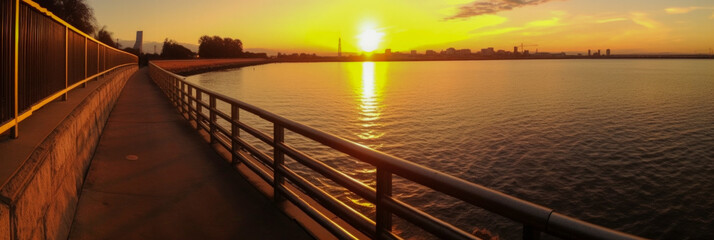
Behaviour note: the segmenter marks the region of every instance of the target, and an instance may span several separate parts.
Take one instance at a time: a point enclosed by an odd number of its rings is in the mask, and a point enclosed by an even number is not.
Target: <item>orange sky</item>
[[[330,0],[269,0],[253,1],[231,0],[198,1],[190,0],[126,0],[122,1],[88,0],[100,25],[106,25],[116,38],[133,40],[136,30],[144,30],[144,41],[162,41],[166,37],[185,43],[197,44],[198,37],[207,34],[242,39],[246,48],[261,48],[285,52],[315,52],[326,55],[336,51],[337,38],[341,36],[344,52],[360,52],[358,35],[366,30],[378,31],[382,37],[375,51],[382,52],[386,48],[399,51],[434,49],[438,51],[449,47],[477,49],[488,47],[510,50],[517,44],[534,45],[526,49],[545,51],[585,52],[589,49],[612,49],[614,53],[658,53],[665,52],[688,53],[708,53],[714,46],[714,2],[705,0],[680,0],[676,1],[654,0],[478,0],[447,0],[443,1],[421,0],[404,0],[388,1],[370,0],[352,1]]]

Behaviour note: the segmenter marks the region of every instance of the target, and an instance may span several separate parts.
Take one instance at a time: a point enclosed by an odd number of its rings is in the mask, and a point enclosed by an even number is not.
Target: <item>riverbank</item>
[[[202,59],[180,60],[161,60],[151,61],[160,67],[177,74],[187,76],[213,71],[218,70],[264,64],[272,62],[268,59],[258,58],[239,58],[235,59]]]

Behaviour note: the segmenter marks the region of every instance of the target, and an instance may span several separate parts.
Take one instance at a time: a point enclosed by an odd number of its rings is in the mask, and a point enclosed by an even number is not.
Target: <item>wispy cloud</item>
[[[666,8],[665,11],[669,14],[681,14],[688,13],[694,10],[701,9],[703,8],[701,7],[693,6],[691,7],[674,7]]]
[[[629,20],[626,18],[618,17],[620,18],[613,18],[597,20],[596,23],[606,23],[622,21]]]
[[[656,28],[660,26],[660,23],[648,17],[646,13],[638,12],[632,12],[631,15],[631,20],[635,23],[639,25],[643,26],[647,28],[652,29]]]
[[[695,6],[691,6],[689,7],[674,7],[666,8],[665,11],[669,14],[685,14],[693,11],[702,9],[709,10],[714,10],[714,7],[707,7]],[[713,19],[714,19],[714,13],[708,18]]]
[[[483,36],[498,35],[515,32],[519,32],[532,30],[536,32],[542,32],[546,29],[553,28],[551,27],[565,25],[559,21],[562,20],[558,17],[551,17],[553,18],[542,20],[537,20],[528,22],[521,26],[504,27],[502,28],[486,30],[475,29],[470,32],[473,33],[477,36]],[[522,34],[526,34],[525,32]]]
[[[458,8],[458,12],[454,15],[446,18],[447,20],[465,18],[487,14],[492,14],[504,11],[508,11],[517,8],[530,5],[537,5],[549,2],[554,0],[479,0],[463,5]]]

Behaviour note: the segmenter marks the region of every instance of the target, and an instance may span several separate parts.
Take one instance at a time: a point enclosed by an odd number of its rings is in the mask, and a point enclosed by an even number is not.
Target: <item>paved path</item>
[[[149,78],[147,68],[142,68],[129,80],[109,118],[90,166],[70,233],[70,239],[312,239],[309,235],[291,219],[274,207],[270,201],[229,167],[176,112],[166,98]]]

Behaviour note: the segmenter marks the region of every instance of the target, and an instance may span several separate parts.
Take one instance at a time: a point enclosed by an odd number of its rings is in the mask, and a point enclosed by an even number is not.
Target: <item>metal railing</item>
[[[66,100],[67,92],[79,86],[85,86],[88,81],[115,69],[138,62],[138,57],[105,44],[80,31],[30,0],[8,0],[0,2],[0,11],[2,15],[2,31],[0,42],[1,71],[0,76],[0,134],[12,129],[13,138],[19,136],[19,123],[30,116],[32,112],[59,98]]]
[[[400,239],[392,230],[392,214],[396,215],[440,238],[449,239],[478,239],[477,237],[399,200],[392,197],[392,178],[393,174],[523,224],[523,239],[538,239],[542,233],[568,239],[640,239],[638,237],[584,222],[555,212],[551,209],[528,202],[485,187],[375,150],[287,119],[249,104],[187,82],[184,77],[171,73],[150,62],[150,75],[184,117],[193,122],[198,130],[204,130],[210,135],[210,141],[226,149],[232,154],[231,164],[242,163],[274,188],[274,200],[279,201],[287,199],[340,239],[352,239],[356,236],[326,216],[319,209],[327,209],[368,237],[379,239]],[[376,190],[360,182],[289,145],[284,141],[286,129],[376,167]],[[285,155],[374,204],[376,208],[376,216],[374,221],[338,200],[310,182],[284,164]],[[247,111],[273,124],[272,136],[245,124],[239,119],[240,111]],[[272,156],[261,151],[238,135],[241,130],[272,146]],[[322,206],[317,208],[301,198],[296,189]],[[223,112],[217,106],[220,101],[230,106],[230,112]],[[226,129],[217,122],[222,119],[229,123],[231,129]]]

